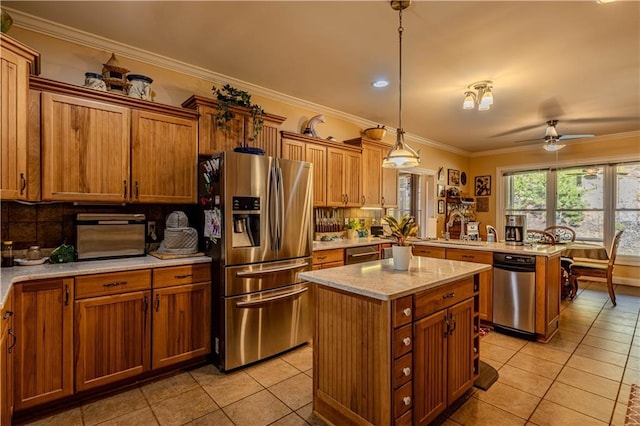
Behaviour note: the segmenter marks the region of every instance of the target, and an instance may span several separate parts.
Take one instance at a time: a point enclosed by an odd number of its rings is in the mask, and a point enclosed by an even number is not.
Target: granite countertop
[[[553,245],[537,244],[530,246],[520,245],[522,246],[509,245],[502,242],[471,241],[445,240],[427,240],[415,241],[414,245],[418,246],[420,245],[447,248],[452,248],[473,250],[514,254],[533,255],[549,257],[560,254],[565,249],[565,245]]]
[[[364,238],[348,239],[342,239],[331,241],[313,241],[313,251],[320,251],[324,250],[346,248],[387,243],[393,243],[393,240],[384,238],[376,237],[362,237]]]
[[[408,271],[396,271],[393,267],[393,259],[387,259],[299,273],[300,277],[307,280],[351,293],[365,296],[381,300],[391,300],[433,288],[465,278],[481,272],[491,270],[493,266],[475,263],[414,256],[412,260]]]
[[[145,269],[211,262],[212,258],[205,256],[200,256],[167,260],[163,260],[148,255],[142,257],[76,262],[57,264],[46,264],[34,266],[16,266],[0,269],[0,306],[4,303],[10,288],[15,283],[32,280],[104,273],[115,272],[121,272],[131,270]]]

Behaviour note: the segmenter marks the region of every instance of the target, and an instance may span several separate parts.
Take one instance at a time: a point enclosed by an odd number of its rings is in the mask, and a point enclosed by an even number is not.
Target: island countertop
[[[301,278],[337,289],[381,300],[391,300],[453,282],[492,269],[491,265],[415,256],[412,260],[408,271],[396,271],[393,266],[393,259],[387,259],[299,273]]]
[[[437,240],[418,240],[412,243],[417,246],[421,245],[424,246],[473,250],[513,254],[542,256],[549,257],[558,255],[567,248],[563,244],[551,245],[545,244],[523,245],[518,246],[514,245],[509,245],[503,242],[470,241],[444,240],[439,239]]]

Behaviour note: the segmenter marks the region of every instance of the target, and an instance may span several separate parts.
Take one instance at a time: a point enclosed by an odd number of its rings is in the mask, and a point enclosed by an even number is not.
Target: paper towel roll
[[[426,238],[435,239],[437,239],[437,218],[427,218],[427,227]]]

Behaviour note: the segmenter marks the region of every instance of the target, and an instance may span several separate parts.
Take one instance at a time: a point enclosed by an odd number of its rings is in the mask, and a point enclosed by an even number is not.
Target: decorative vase
[[[356,230],[354,229],[348,229],[347,232],[347,238],[350,239],[356,239],[358,236],[358,234]]]
[[[409,269],[409,266],[412,255],[412,246],[403,246],[393,245],[392,248],[393,261],[395,270],[405,271]]]
[[[5,33],[9,32],[8,31],[11,27],[13,23],[13,19],[12,18],[5,10],[1,9],[0,10],[0,32]]]

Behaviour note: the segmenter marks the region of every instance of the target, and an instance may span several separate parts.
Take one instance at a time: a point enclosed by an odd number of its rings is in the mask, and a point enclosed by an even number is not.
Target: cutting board
[[[149,253],[150,255],[163,260],[174,259],[182,258],[195,257],[204,256],[204,252],[199,252],[191,254],[174,254],[160,253],[156,251],[153,251]]]

